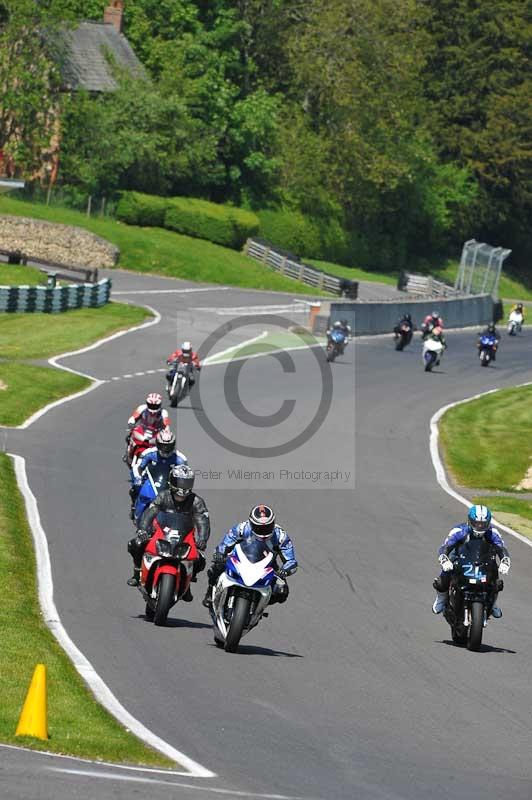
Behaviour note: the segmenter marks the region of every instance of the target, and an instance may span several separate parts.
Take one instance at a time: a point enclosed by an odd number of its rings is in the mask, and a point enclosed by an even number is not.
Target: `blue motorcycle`
[[[346,334],[339,330],[333,330],[328,334],[328,338],[326,350],[326,357],[328,362],[333,362],[337,356],[343,353],[346,345]]]
[[[492,359],[493,361],[497,347],[497,338],[492,334],[481,335],[478,345],[480,362],[482,366],[487,367]]]
[[[141,517],[146,508],[150,505],[160,492],[164,491],[168,486],[168,477],[171,464],[167,463],[153,463],[148,466],[144,472],[143,476],[143,480],[136,498],[134,513],[134,523],[137,528]]]

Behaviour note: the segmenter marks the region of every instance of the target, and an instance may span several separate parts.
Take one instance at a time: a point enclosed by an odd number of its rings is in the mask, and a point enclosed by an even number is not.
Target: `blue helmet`
[[[481,538],[490,527],[492,515],[489,509],[483,505],[474,505],[469,509],[467,521],[473,535],[473,536]]]

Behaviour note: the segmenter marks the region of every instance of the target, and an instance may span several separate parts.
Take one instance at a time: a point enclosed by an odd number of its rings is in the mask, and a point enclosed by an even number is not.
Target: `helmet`
[[[521,311],[523,310],[523,305],[522,303],[518,303],[516,307],[516,310]]]
[[[188,465],[176,465],[171,468],[169,472],[169,483],[170,491],[174,499],[177,497],[181,499],[185,498],[191,493],[194,483],[195,475],[193,470]]]
[[[409,313],[405,313],[403,317],[404,320],[408,322],[411,322],[411,314]]]
[[[488,332],[493,333],[495,332],[495,324],[492,322],[488,324],[487,328]]]
[[[192,353],[192,347],[190,341],[186,341],[182,343],[181,349],[182,355],[186,357],[191,357]]]
[[[272,535],[275,525],[275,515],[273,511],[270,507],[261,504],[256,506],[250,511],[249,520],[252,530],[257,537],[265,539]]]
[[[483,536],[490,526],[492,516],[490,511],[485,505],[474,505],[469,509],[467,521],[473,535],[473,536],[479,538]]]
[[[344,327],[347,327],[348,325],[348,321],[347,319],[343,319],[342,318],[341,323]]]
[[[158,432],[156,439],[156,444],[159,457],[166,458],[172,454],[175,450],[176,438],[174,433],[167,428],[166,428]]]
[[[342,328],[342,323],[341,321],[337,321],[333,323],[333,328],[338,329]]]
[[[434,319],[436,322],[439,318],[439,312],[437,311],[433,311],[431,315],[432,319]]]
[[[156,393],[150,393],[146,399],[147,411],[154,413],[160,413],[162,408],[162,398],[160,394]]]

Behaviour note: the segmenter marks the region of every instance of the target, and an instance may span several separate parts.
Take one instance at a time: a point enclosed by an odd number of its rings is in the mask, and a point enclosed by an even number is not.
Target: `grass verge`
[[[209,364],[223,363],[229,360],[262,354],[266,354],[272,351],[304,347],[316,344],[318,340],[316,336],[302,330],[301,333],[283,332],[270,332],[265,336],[254,342],[248,344],[236,345],[232,349],[210,357],[208,361]]]
[[[100,308],[82,308],[55,314],[35,313],[6,313],[0,315],[0,354],[3,359],[37,359],[81,348],[105,336],[125,328],[140,324],[152,315],[147,309],[118,303],[109,303]]]
[[[30,266],[10,265],[4,263],[0,263],[0,286],[23,285],[45,285],[47,281],[47,276],[38,269]]]
[[[78,392],[90,385],[90,380],[73,374],[50,367],[40,367],[18,362],[0,362],[0,425],[11,426],[17,426],[42,407],[58,399]]]
[[[440,436],[446,462],[455,481],[464,486],[514,492],[530,466],[531,447],[526,444],[531,440],[532,428],[532,386],[518,388],[504,389],[450,409],[443,417],[440,423]]]
[[[80,212],[12,199],[0,194],[0,213],[31,217],[63,224],[74,225],[91,231],[118,246],[121,252],[120,267],[135,271],[194,281],[316,296],[327,294],[297,281],[287,278],[235,251],[204,241],[157,228],[145,228],[130,226],[108,219],[90,218]]]
[[[510,527],[525,536],[532,539],[532,505],[529,501],[516,499],[507,497],[480,496],[474,498],[474,502],[483,504],[489,506],[498,521]]]
[[[124,763],[138,763],[168,767],[175,766],[173,762],[149,748],[128,732],[96,702],[62,649],[43,622],[37,602],[36,575],[31,534],[26,519],[23,500],[18,491],[11,458],[0,453],[0,573],[6,577],[12,590],[5,591],[0,608],[0,626],[2,641],[0,652],[0,673],[2,677],[2,713],[0,717],[0,739],[4,742],[86,758]],[[15,737],[16,725],[36,663],[46,664],[48,679],[48,716],[50,739],[46,742],[28,737]]]

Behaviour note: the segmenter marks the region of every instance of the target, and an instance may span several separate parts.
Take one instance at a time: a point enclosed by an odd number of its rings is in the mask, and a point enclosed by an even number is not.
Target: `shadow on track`
[[[478,652],[487,654],[490,653],[498,654],[502,653],[511,654],[517,654],[517,651],[509,649],[497,647],[485,644],[481,644],[480,649]],[[465,645],[460,645],[455,643],[451,640],[435,640],[435,643],[439,643],[458,648],[462,649],[466,649]]]
[[[212,628],[212,624],[205,623],[188,620],[168,617],[164,626],[160,626],[164,628],[180,628],[203,629],[207,629]],[[147,619],[144,614],[138,614],[135,618],[144,620],[153,625],[153,621]]]
[[[238,648],[238,655],[260,655],[277,657],[296,658],[302,658],[305,656],[295,653],[288,653],[283,651],[279,651],[257,646],[248,645],[248,646],[240,644]],[[216,647],[214,643],[209,646]]]

